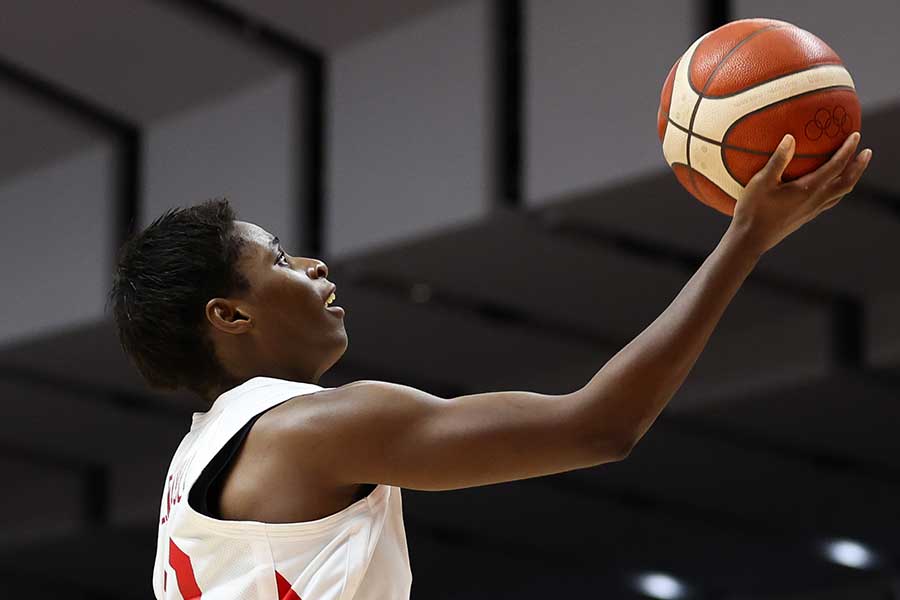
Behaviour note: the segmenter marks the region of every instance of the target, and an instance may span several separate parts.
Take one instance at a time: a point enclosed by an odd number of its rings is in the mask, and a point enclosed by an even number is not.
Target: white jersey
[[[198,512],[187,502],[191,488],[213,457],[255,416],[293,397],[322,390],[318,386],[258,376],[220,395],[207,413],[194,413],[191,428],[176,451],[166,477],[160,512],[157,550],[152,583],[157,600],[385,600],[408,599],[412,580],[402,514],[400,488],[380,484],[367,496],[336,513],[314,521],[283,524],[220,520]]]

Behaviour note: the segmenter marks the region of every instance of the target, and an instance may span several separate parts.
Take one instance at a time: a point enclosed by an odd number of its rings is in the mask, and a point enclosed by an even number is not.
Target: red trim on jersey
[[[175,573],[179,591],[184,600],[200,600],[202,597],[202,593],[196,581],[194,571],[189,557],[170,538],[169,555],[169,562]]]
[[[300,596],[293,590],[289,582],[276,570],[275,575],[277,587],[277,591],[279,600],[301,600]]]

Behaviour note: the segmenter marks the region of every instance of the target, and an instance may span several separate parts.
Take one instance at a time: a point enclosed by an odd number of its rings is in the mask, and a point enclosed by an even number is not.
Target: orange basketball
[[[796,141],[795,157],[787,168],[784,179],[794,179],[816,169],[838,149],[849,134],[860,129],[861,121],[860,107],[852,79],[836,53],[818,37],[789,23],[767,19],[748,19],[732,22],[706,34],[691,45],[672,67],[663,86],[658,115],[658,131],[665,157],[681,184],[700,201],[728,215],[733,214],[735,204],[749,180],[767,161],[785,134],[791,133]]]

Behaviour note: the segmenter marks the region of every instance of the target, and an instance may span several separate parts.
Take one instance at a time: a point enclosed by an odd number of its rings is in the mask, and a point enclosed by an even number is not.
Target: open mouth
[[[330,306],[335,300],[336,296],[334,292],[332,292],[326,300],[325,302],[325,306],[326,308]]]

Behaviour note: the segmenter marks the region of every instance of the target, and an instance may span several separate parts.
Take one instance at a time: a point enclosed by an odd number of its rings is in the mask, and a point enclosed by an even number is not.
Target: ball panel
[[[749,114],[735,122],[726,133],[723,142],[729,147],[767,153],[772,153],[785,133],[793,135],[796,141],[796,156],[811,158],[827,158],[839,148],[848,135],[860,128],[861,110],[855,90],[841,89],[825,89],[787,99]],[[733,173],[732,163],[725,161]],[[820,164],[825,160],[808,164]]]
[[[691,57],[703,38],[698,38],[676,62],[673,78],[673,84],[668,117],[668,122],[664,132],[662,144],[663,153],[668,164],[678,163],[687,164],[687,148],[688,140],[686,131],[689,124],[692,111],[699,97],[690,87],[688,72]]]
[[[720,145],[691,135],[689,147],[689,160],[687,161],[691,168],[700,173],[731,197],[736,198],[740,197],[743,192],[743,187],[729,172],[724,163]]]
[[[703,98],[700,102],[693,124],[693,132],[701,136],[718,141],[722,141],[730,127],[737,121],[746,115],[789,98],[828,88],[842,87],[853,88],[853,82],[847,70],[842,65],[824,65],[811,70],[785,76],[753,87],[736,95],[719,98]]]
[[[673,163],[671,167],[677,179],[682,186],[697,199],[700,200],[695,184],[690,175],[691,169],[686,164],[678,163]]]
[[[693,171],[693,178],[700,194],[700,199],[703,203],[728,216],[733,216],[736,200],[699,172]]]
[[[711,32],[704,37],[691,58],[689,72],[689,81],[695,92],[700,93],[706,85],[709,78],[724,57],[748,37],[767,27],[788,26],[785,22],[769,19],[746,19],[727,24]]]
[[[738,150],[722,147],[722,154],[723,162],[726,166],[730,175],[742,185],[746,186],[752,176],[762,168],[769,161],[770,156],[765,154],[749,153]]]
[[[707,82],[706,96],[719,97],[735,94],[752,86],[819,65],[830,64],[841,64],[840,58],[828,45],[812,34],[792,25],[764,30],[749,38],[725,58],[721,66],[712,76],[711,81]]]
[[[815,170],[828,161],[831,157],[830,155],[826,156],[799,157],[795,157],[785,170],[782,177],[782,181],[792,181]]]
[[[684,164],[673,164],[672,168],[678,180],[686,190],[703,203],[726,215],[733,215],[736,200],[721,189],[702,174]]]
[[[722,152],[724,162],[731,176],[745,187],[753,175],[757,172],[768,162],[770,155],[744,152],[740,150],[731,148],[724,148]],[[814,170],[826,162],[830,156],[813,157],[795,157],[788,166],[783,175],[783,181],[790,181]]]
[[[661,143],[664,138],[672,97],[675,75],[680,59],[673,64],[663,85],[658,113],[658,133]]]
[[[673,87],[668,119],[685,129],[689,127],[692,113],[699,97],[690,85],[688,72],[691,59],[696,49],[702,41],[702,37],[693,43],[678,60],[674,76]]]

